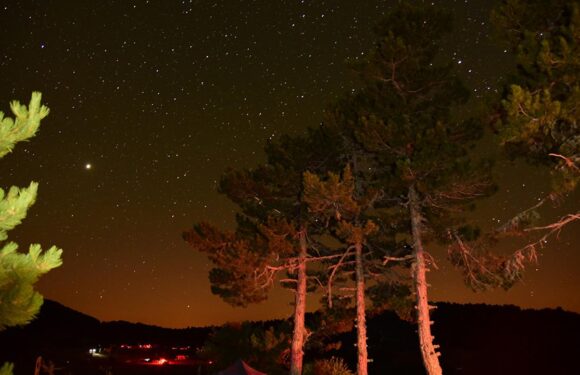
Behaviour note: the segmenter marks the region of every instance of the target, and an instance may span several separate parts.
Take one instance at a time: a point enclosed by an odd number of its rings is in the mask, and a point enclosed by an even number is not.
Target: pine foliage
[[[265,243],[255,236],[244,236],[231,231],[223,231],[208,223],[203,222],[195,225],[193,229],[184,233],[182,237],[196,249],[206,254],[214,266],[211,270],[209,276],[212,293],[217,295],[231,305],[244,307],[251,303],[257,303],[265,300],[273,283],[267,279],[267,270],[268,258],[264,251]]]
[[[377,28],[377,41],[367,58],[354,65],[364,83],[364,87],[344,101],[350,105],[351,111],[335,111],[330,115],[349,130],[354,142],[362,151],[357,162],[368,171],[364,174],[375,182],[375,187],[384,191],[382,206],[401,213],[408,224],[398,227],[407,230],[406,238],[413,242],[414,274],[420,342],[427,373],[436,374],[441,372],[429,326],[429,312],[425,272],[433,265],[432,258],[423,252],[423,243],[433,239],[446,241],[450,229],[464,224],[462,212],[471,208],[474,200],[493,192],[493,184],[489,181],[490,163],[485,160],[475,160],[469,151],[482,134],[482,122],[462,114],[462,108],[468,101],[469,93],[456,74],[451,57],[442,55],[439,41],[451,28],[451,16],[435,7],[410,5],[401,2]]]
[[[34,289],[34,285],[41,276],[61,264],[61,250],[53,246],[47,251],[43,252],[38,244],[31,245],[27,254],[16,251],[18,247],[13,241],[4,244],[0,252],[0,330],[9,327],[28,323],[38,312],[42,303],[42,296]],[[27,107],[15,101],[11,103],[11,108],[15,118],[6,117],[0,112],[0,157],[9,153],[17,142],[24,141],[35,135],[41,120],[49,113],[48,108],[40,104],[41,94],[35,91],[32,95],[30,103]],[[8,238],[7,232],[20,224],[25,217],[30,206],[35,202],[38,184],[33,182],[26,188],[12,187],[6,192],[0,188],[0,241],[4,241]]]
[[[453,263],[461,267],[467,284],[474,290],[483,290],[496,287],[509,288],[522,279],[527,264],[538,262],[538,252],[548,241],[548,237],[557,237],[564,226],[580,219],[580,211],[573,211],[546,225],[538,226],[542,219],[541,209],[547,201],[559,204],[576,189],[580,176],[580,136],[578,103],[580,99],[580,2],[565,0],[549,1],[545,0],[505,0],[493,11],[492,18],[503,40],[507,41],[516,58],[517,65],[515,73],[509,79],[498,105],[499,109],[494,125],[499,134],[501,144],[510,156],[523,158],[532,164],[549,166],[552,186],[548,195],[529,208],[518,213],[500,227],[475,239],[467,227],[451,236],[456,240],[449,249]],[[501,256],[492,252],[498,241],[508,236],[513,237],[526,236],[528,243],[510,254]]]
[[[577,107],[580,100],[580,18],[580,5],[579,1],[563,0],[552,1],[548,0],[505,0],[492,16],[503,38],[507,40],[517,59],[517,71],[506,89],[501,102],[501,121],[497,124],[503,144],[512,156],[522,156],[534,162],[553,166],[553,189],[556,194],[563,194],[574,190],[580,178],[580,112]]]
[[[338,153],[333,151],[338,143],[332,142],[332,136],[322,128],[308,130],[307,135],[294,137],[285,136],[275,142],[268,143],[266,147],[267,162],[253,169],[231,170],[224,173],[218,189],[239,207],[240,212],[236,217],[236,230],[231,232],[223,231],[204,223],[195,225],[193,229],[182,234],[184,239],[194,248],[207,254],[215,267],[209,272],[212,291],[231,304],[242,306],[264,300],[277,280],[284,286],[293,289],[295,293],[294,314],[294,330],[291,346],[290,373],[295,374],[301,373],[304,342],[307,338],[304,319],[306,303],[306,293],[316,288],[316,282],[308,277],[309,265],[316,256],[311,245],[316,241],[308,225],[308,215],[303,198],[302,174],[307,170],[320,171],[335,165],[334,159]],[[285,272],[287,277],[281,277]]]
[[[37,193],[38,183],[32,182],[28,188],[19,188],[14,186],[10,188],[7,195],[4,190],[0,189],[0,241],[6,240],[8,231],[19,225],[26,216],[28,208],[34,204]]]
[[[41,92],[33,92],[28,108],[17,101],[12,101],[10,105],[14,118],[8,117],[4,117],[4,113],[0,111],[0,158],[11,152],[15,144],[33,137],[36,133],[40,124],[40,121],[48,115],[49,109],[45,106],[41,104]]]
[[[4,363],[0,369],[0,375],[12,375],[14,366],[12,363]]]
[[[374,180],[376,187],[384,190],[385,196],[384,205],[393,206],[404,202],[409,186],[414,185],[419,193],[425,219],[440,230],[450,223],[451,214],[468,207],[471,201],[492,191],[489,176],[490,163],[486,160],[475,161],[468,152],[483,133],[482,123],[476,119],[458,115],[469,97],[469,92],[457,76],[451,60],[439,55],[439,40],[450,30],[452,22],[448,13],[430,7],[417,7],[402,3],[376,29],[377,41],[367,58],[353,65],[364,83],[364,88],[344,99],[344,103],[328,114],[332,121],[348,128],[356,145],[363,150],[359,163],[367,170],[365,180]]]
[[[303,191],[302,174],[308,170],[323,170],[336,163],[333,158],[339,153],[335,151],[337,143],[332,141],[332,136],[326,133],[324,129],[309,129],[305,136],[283,136],[280,140],[266,144],[267,162],[253,169],[227,170],[220,180],[219,191],[240,207],[240,212],[236,217],[236,229],[232,231],[222,230],[208,223],[198,223],[190,230],[183,233],[184,240],[198,250],[207,254],[214,266],[210,273],[211,291],[220,296],[228,303],[239,306],[260,302],[267,298],[268,292],[274,284],[275,276],[284,272],[294,273],[299,247],[298,232],[308,223],[306,205],[303,201]]]

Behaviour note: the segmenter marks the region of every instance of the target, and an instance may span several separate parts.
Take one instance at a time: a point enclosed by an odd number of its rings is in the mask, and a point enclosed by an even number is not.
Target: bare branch
[[[451,208],[445,203],[450,201],[454,202],[471,200],[485,195],[491,184],[491,182],[484,180],[471,181],[463,181],[454,183],[444,191],[438,192],[432,196],[428,196],[429,203],[437,208],[449,210]]]
[[[565,225],[577,220],[580,220],[580,211],[574,214],[569,214],[563,217],[558,221],[549,225],[540,227],[534,227],[525,229],[525,231],[549,230],[549,232],[540,240],[545,239],[556,232],[559,236],[559,233]]]
[[[437,270],[439,269],[437,265],[433,256],[429,253],[425,251],[424,253],[425,257],[426,263],[431,265]]]
[[[297,280],[295,279],[291,279],[285,278],[287,279],[280,279],[279,282],[282,283],[297,283]]]
[[[485,258],[475,256],[473,249],[463,242],[463,241],[457,233],[449,231],[448,234],[452,240],[454,240],[457,246],[455,248],[455,253],[459,255],[461,259],[461,263],[466,281],[474,290],[483,290],[487,289],[490,282],[487,280],[492,280],[492,284],[502,284],[502,279],[496,273],[489,269],[485,263]],[[450,256],[453,248],[449,247],[448,251]]]
[[[332,307],[332,283],[334,279],[334,277],[338,269],[339,268],[343,265],[345,258],[350,254],[352,254],[352,250],[354,249],[354,246],[349,246],[346,250],[342,255],[338,263],[332,267],[333,269],[329,277],[329,279],[327,285],[327,297],[328,305],[331,309]]]
[[[549,153],[548,155],[554,157],[560,158],[564,160],[565,165],[569,168],[577,172],[580,172],[580,169],[572,159],[568,157],[566,157],[560,154],[553,153]]]
[[[494,230],[495,233],[511,233],[515,231],[519,231],[520,226],[521,228],[521,223],[527,220],[531,214],[547,202],[547,201],[552,199],[552,195],[548,195],[540,200],[537,204],[525,210],[520,212],[500,227]]]
[[[342,257],[342,255],[340,254],[335,254],[337,255],[319,256],[314,256],[316,257],[310,256],[304,260],[307,262],[316,261],[335,259],[336,258]]]
[[[325,287],[321,281],[317,276],[309,276],[308,279],[311,279],[316,281],[319,286],[323,289],[325,289]]]
[[[383,261],[383,265],[385,265],[390,261],[395,261],[400,262],[413,259],[416,257],[413,255],[406,255],[408,256],[400,257],[391,257],[385,256]]]

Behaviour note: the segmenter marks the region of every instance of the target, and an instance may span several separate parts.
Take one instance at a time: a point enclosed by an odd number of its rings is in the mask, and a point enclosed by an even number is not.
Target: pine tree
[[[43,302],[42,297],[38,292],[34,290],[34,285],[40,277],[52,269],[61,265],[61,256],[62,250],[54,246],[43,253],[39,244],[31,245],[27,254],[17,252],[17,243],[9,242],[4,244],[0,252],[0,330],[13,326],[26,324],[37,314]],[[12,150],[17,142],[27,140],[35,135],[42,119],[48,115],[49,109],[41,104],[41,93],[33,92],[28,108],[15,100],[10,105],[15,118],[5,117],[0,111],[0,157],[4,156]],[[26,188],[12,187],[6,192],[0,188],[0,241],[4,242],[8,239],[7,232],[21,223],[31,205],[35,202],[38,184],[33,182]],[[1,374],[10,374],[12,370],[12,364],[5,364],[0,371]]]
[[[303,352],[308,333],[305,326],[306,296],[308,289],[314,288],[314,284],[309,282],[307,265],[315,260],[318,255],[311,246],[316,241],[309,228],[306,205],[303,199],[302,173],[310,170],[319,171],[337,164],[335,157],[341,154],[334,149],[340,144],[334,142],[331,135],[320,128],[309,131],[305,137],[282,137],[280,141],[269,143],[266,148],[267,162],[253,169],[237,171],[232,170],[225,173],[220,183],[220,191],[240,207],[241,212],[237,217],[237,229],[230,232],[222,231],[206,223],[198,224],[190,231],[184,233],[184,239],[198,250],[206,253],[215,266],[210,272],[212,291],[228,302],[240,306],[264,300],[281,273],[287,272],[289,277],[280,280],[284,285],[293,289],[295,294],[294,311],[294,326],[291,347],[290,375],[302,374]],[[323,248],[325,244],[317,243],[317,249]]]
[[[502,38],[507,41],[516,58],[517,66],[515,74],[510,77],[500,101],[494,126],[498,131],[502,145],[510,156],[524,158],[531,164],[549,166],[552,185],[551,192],[530,208],[519,213],[489,236],[493,241],[496,237],[508,234],[540,234],[525,246],[515,251],[511,258],[502,260],[504,268],[498,267],[505,285],[510,286],[520,278],[527,262],[536,262],[537,250],[552,236],[556,235],[567,225],[580,220],[580,212],[577,207],[554,222],[540,227],[533,227],[541,215],[539,210],[547,201],[558,205],[576,190],[580,177],[580,113],[577,108],[580,96],[580,2],[571,0],[534,0],[530,1],[516,0],[505,0],[497,7],[492,16]]]
[[[492,187],[487,177],[488,167],[486,163],[474,163],[469,154],[470,147],[482,134],[480,123],[461,115],[460,109],[467,101],[468,93],[454,73],[452,61],[441,54],[437,42],[441,36],[450,30],[451,20],[449,15],[431,7],[415,7],[403,4],[390,13],[377,29],[378,38],[374,48],[365,60],[355,65],[365,86],[346,100],[352,109],[350,113],[342,114],[340,121],[347,137],[352,135],[353,141],[364,150],[359,162],[369,171],[365,177],[384,190],[383,204],[405,215],[408,224],[399,228],[407,228],[409,240],[412,244],[414,261],[413,270],[420,347],[427,373],[431,375],[442,373],[431,332],[426,273],[433,259],[424,251],[424,244],[433,239],[444,240],[448,235],[448,227],[458,227],[462,222],[459,213],[475,199],[489,193]]]
[[[308,206],[310,212],[315,216],[315,220],[325,222],[327,228],[333,222],[330,228],[335,237],[346,245],[346,249],[341,249],[342,256],[339,258],[339,262],[330,267],[333,275],[346,263],[351,263],[347,257],[354,254],[355,258],[354,263],[355,272],[357,345],[358,358],[357,363],[357,375],[368,375],[368,360],[366,322],[366,288],[365,273],[366,263],[363,259],[363,247],[367,247],[367,238],[378,230],[378,226],[371,220],[364,220],[365,203],[369,203],[372,197],[355,197],[355,186],[350,167],[348,165],[343,172],[342,177],[334,173],[330,172],[326,181],[322,180],[316,175],[307,171],[304,175],[304,199]],[[333,279],[331,275],[329,279],[329,295]]]

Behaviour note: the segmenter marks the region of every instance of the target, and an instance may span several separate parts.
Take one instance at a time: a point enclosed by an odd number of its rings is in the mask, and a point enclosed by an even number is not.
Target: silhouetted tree
[[[227,367],[240,358],[257,369],[273,375],[283,373],[283,364],[287,359],[287,344],[289,337],[286,326],[280,324],[264,322],[245,322],[227,324],[214,330],[204,345],[201,351],[202,356],[213,361],[217,369]]]

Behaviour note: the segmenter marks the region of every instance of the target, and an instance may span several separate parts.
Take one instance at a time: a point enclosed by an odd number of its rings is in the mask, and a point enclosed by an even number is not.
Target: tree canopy
[[[575,189],[580,177],[579,169],[580,157],[580,112],[577,107],[580,96],[580,5],[577,1],[563,0],[552,1],[544,0],[523,1],[519,0],[502,1],[502,3],[493,14],[493,19],[500,33],[508,42],[517,59],[517,73],[510,78],[501,101],[500,121],[496,124],[503,144],[511,155],[525,158],[530,161],[552,166],[553,190],[555,194],[564,194]]]

